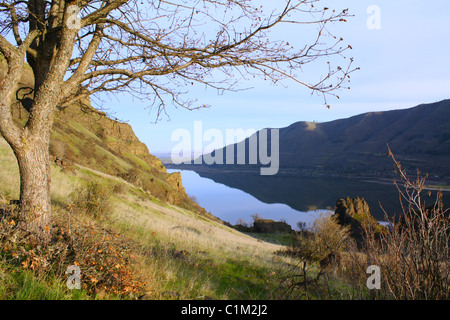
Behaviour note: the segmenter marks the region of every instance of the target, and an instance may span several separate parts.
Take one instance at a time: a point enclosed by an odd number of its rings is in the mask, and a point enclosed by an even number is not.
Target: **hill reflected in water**
[[[297,211],[306,212],[321,209],[334,210],[337,199],[348,197],[354,198],[359,197],[365,199],[369,205],[371,212],[377,220],[384,220],[384,213],[380,205],[387,211],[389,216],[398,216],[401,212],[398,191],[393,182],[380,183],[361,179],[354,179],[338,177],[309,177],[282,175],[268,176],[262,176],[257,173],[245,172],[219,172],[199,169],[194,171],[201,176],[232,188],[237,188],[268,204],[279,203],[285,204]],[[434,190],[429,197],[424,191],[423,197],[427,205],[433,204],[436,198],[436,194]],[[444,192],[444,205],[450,203],[450,192]]]

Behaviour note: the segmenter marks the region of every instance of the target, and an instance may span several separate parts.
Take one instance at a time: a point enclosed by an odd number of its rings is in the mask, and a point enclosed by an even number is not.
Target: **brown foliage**
[[[431,205],[426,205],[426,198],[430,199],[430,193],[424,196],[426,176],[422,176],[418,171],[415,181],[410,178],[389,149],[389,154],[392,158],[403,185],[395,183],[398,189],[403,214],[397,218],[389,218],[386,213],[386,219],[391,224],[386,233],[382,234],[380,241],[376,241],[373,236],[373,230],[367,229],[367,255],[370,262],[379,266],[382,270],[384,289],[396,299],[437,299],[450,299],[450,218],[447,210],[444,206],[442,200],[442,193],[438,192],[436,197]]]
[[[66,271],[69,265],[79,266],[81,270],[81,288],[93,296],[97,294],[110,294],[122,297],[135,298],[142,293],[144,282],[137,278],[136,271],[132,268],[134,258],[132,245],[112,230],[101,226],[98,222],[85,215],[75,214],[73,205],[69,205],[66,210],[62,210],[57,216],[51,231],[51,241],[47,246],[43,246],[33,240],[26,231],[21,229],[18,222],[19,216],[16,210],[11,210],[1,218],[0,230],[1,254],[7,258],[7,262],[18,267],[34,271],[38,275],[52,275],[63,280],[67,279]]]

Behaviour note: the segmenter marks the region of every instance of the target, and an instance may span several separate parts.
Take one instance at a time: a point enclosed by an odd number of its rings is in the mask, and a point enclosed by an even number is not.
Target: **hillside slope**
[[[10,201],[19,198],[19,169],[13,151],[4,139],[0,137],[0,289],[0,299],[168,299],[269,299],[278,288],[279,278],[289,265],[287,259],[274,254],[284,246],[264,242],[230,228],[189,198],[184,189],[179,173],[168,174],[161,161],[149,153],[148,149],[135,135],[130,125],[111,119],[91,106],[87,99],[58,113],[54,121],[50,146],[51,159],[52,241],[47,249],[27,243],[27,237],[18,236],[19,231]],[[81,266],[81,290],[68,290],[66,268],[71,265]],[[20,124],[28,118],[27,111],[16,101],[13,106],[13,114]],[[29,73],[25,68],[21,86],[26,87],[33,85]]]
[[[280,276],[287,271],[290,259],[276,255],[284,246],[261,241],[230,228],[189,198],[185,191],[179,173],[169,174],[159,159],[150,154],[146,145],[139,141],[130,125],[112,119],[92,107],[89,100],[84,100],[58,113],[54,119],[50,147],[51,159],[52,242],[45,248],[29,243],[26,235],[22,235],[12,200],[18,199],[20,190],[19,169],[13,151],[0,135],[0,271],[0,300],[7,299],[56,300],[69,299],[271,299],[278,289]],[[74,265],[81,268],[81,290],[70,290],[67,286],[67,268]],[[33,86],[32,72],[25,66],[21,83],[22,89],[18,94],[19,100],[30,95],[29,87]],[[18,101],[13,101],[12,113],[18,123],[27,122],[28,114]],[[0,80],[4,75],[5,67],[0,58]]]
[[[52,232],[54,236],[48,252],[39,247],[35,249],[23,238],[17,236],[16,225],[6,213],[10,211],[9,200],[17,197],[19,192],[18,167],[13,152],[4,139],[0,138],[0,253],[0,299],[132,299],[270,299],[278,288],[279,278],[289,268],[290,260],[273,254],[284,246],[261,241],[232,229],[220,222],[181,207],[163,202],[136,186],[118,177],[75,164],[70,168],[52,164]],[[66,286],[66,268],[73,264],[81,266],[81,290],[69,290]],[[85,192],[89,186],[95,186],[96,194],[89,194]],[[29,259],[33,259],[42,263],[28,264]],[[86,210],[98,207],[106,209],[99,211]],[[13,237],[9,237],[11,230]]]
[[[91,107],[89,101],[82,101],[58,113],[53,125],[50,152],[54,162],[65,167],[77,164],[111,175],[121,178],[141,188],[153,196],[163,201],[205,213],[197,204],[191,201],[185,192],[179,173],[168,174],[166,169],[159,159],[149,153],[148,147],[137,138],[129,124],[110,119],[103,113]]]
[[[99,111],[92,107],[89,99],[84,99],[57,113],[53,125],[50,145],[51,161],[68,169],[74,165],[80,165],[111,175],[119,177],[140,188],[162,201],[178,205],[215,219],[189,198],[183,187],[180,173],[169,174],[160,160],[149,153],[148,147],[137,138],[130,125],[110,118],[103,112]],[[17,98],[33,98],[32,91],[34,80],[33,74],[29,66],[25,65],[23,71]],[[20,123],[25,123],[28,118],[28,113],[19,101],[15,100],[12,109],[13,117]],[[6,76],[6,63],[0,54],[0,81]]]
[[[316,123],[298,122],[280,130],[280,163],[283,168],[308,167],[320,166],[331,171],[360,172],[375,171],[379,172],[392,171],[392,161],[386,157],[387,144],[402,163],[414,169],[419,168],[424,171],[428,171],[438,175],[450,176],[450,169],[448,165],[450,158],[450,99],[435,103],[420,105],[409,109],[380,112],[369,112],[349,118],[322,123]]]
[[[287,172],[291,174],[337,174],[372,175],[376,176],[385,175],[391,175],[393,171],[393,164],[391,159],[387,157],[388,145],[397,158],[410,173],[414,173],[418,169],[431,175],[435,178],[450,179],[450,168],[448,164],[450,160],[450,100],[444,100],[439,102],[428,104],[424,104],[408,109],[379,112],[370,112],[344,119],[321,123],[305,122],[296,122],[287,127],[279,129],[279,160],[280,172]],[[237,145],[245,142],[246,158],[245,165],[226,165],[226,170],[237,170],[241,169],[250,170],[260,168],[261,164],[249,165],[248,154],[250,137],[234,146],[234,163],[237,163]],[[203,165],[204,169],[214,169],[223,170],[225,166],[215,164],[209,166]],[[223,163],[226,163],[226,148],[221,148],[218,154],[223,153]],[[194,170],[199,165],[179,165],[174,167],[189,167]],[[270,149],[270,134],[269,136],[269,151]],[[259,138],[259,132],[255,133]]]

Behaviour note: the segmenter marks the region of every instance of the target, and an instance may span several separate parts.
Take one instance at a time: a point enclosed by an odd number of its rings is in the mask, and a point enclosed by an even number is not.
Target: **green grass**
[[[287,265],[284,261],[275,256],[272,252],[281,247],[267,244],[210,220],[206,219],[184,209],[162,206],[150,200],[130,203],[133,198],[128,199],[121,197],[118,203],[121,213],[117,220],[121,222],[118,228],[128,233],[133,242],[141,244],[142,255],[146,257],[142,263],[143,267],[153,280],[150,287],[153,298],[199,299],[206,296],[218,299],[234,299],[271,298],[273,290],[277,281],[271,274],[281,274]],[[269,286],[267,278],[272,282]],[[124,218],[127,213],[130,218]]]
[[[82,290],[69,290],[66,285],[62,280],[50,276],[46,278],[42,276],[40,277],[36,276],[34,272],[17,268],[5,267],[3,264],[0,268],[0,300],[78,300],[87,299],[90,297]]]
[[[9,199],[19,199],[19,193],[20,185],[18,180],[19,174],[18,165],[12,150],[11,149],[4,139],[0,137],[0,182],[0,194]]]
[[[123,155],[122,156],[130,161],[136,166],[140,167],[142,169],[149,171],[153,170],[152,169],[150,165],[142,159],[135,155],[129,152],[125,152],[121,154]]]
[[[52,166],[52,199],[54,216],[68,216],[67,206],[73,202],[73,192],[88,181],[95,182],[107,188],[111,209],[108,219],[102,219],[97,222],[120,235],[134,250],[136,257],[132,265],[137,274],[145,279],[146,299],[202,299],[209,297],[216,299],[270,299],[279,281],[278,277],[288,269],[290,258],[281,258],[273,253],[281,248],[281,235],[277,235],[278,239],[269,243],[239,232],[222,224],[183,208],[168,204],[119,178],[84,167],[75,166],[69,171],[56,166]],[[65,283],[65,276],[59,277],[49,274],[45,278],[37,276],[32,270],[24,270],[20,265],[3,264],[0,273],[0,299],[95,299],[97,296],[89,296],[85,293],[67,290]],[[0,141],[0,177],[9,183],[0,185],[0,192],[6,200],[5,192],[10,195],[18,194],[18,173],[16,160],[10,148],[4,141]]]
[[[292,235],[289,233],[249,233],[245,233],[250,236],[265,242],[271,243],[279,245],[288,246],[292,244]]]

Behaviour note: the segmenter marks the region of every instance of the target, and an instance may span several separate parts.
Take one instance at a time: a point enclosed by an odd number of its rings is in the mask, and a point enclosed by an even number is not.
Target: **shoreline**
[[[393,174],[389,175],[384,173],[376,173],[373,175],[366,175],[368,174],[361,175],[357,173],[347,173],[327,172],[323,170],[309,170],[304,168],[300,169],[290,168],[283,168],[275,176],[281,177],[283,176],[312,178],[342,178],[354,180],[359,180],[363,182],[387,185],[393,185],[395,181],[401,186],[403,183],[394,177]],[[180,170],[188,170],[196,172],[207,172],[220,174],[231,173],[254,173],[259,174],[259,168],[252,169],[250,168],[238,168],[234,167],[229,169],[224,169],[224,167],[220,169],[216,167],[211,168],[204,165],[199,165],[187,164],[177,165],[170,163],[164,163],[164,165],[167,169]],[[424,190],[431,191],[435,191],[450,192],[450,180],[446,179],[436,179],[428,178]]]

